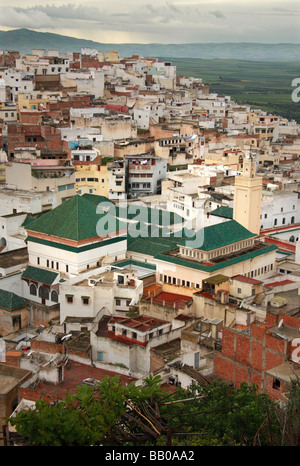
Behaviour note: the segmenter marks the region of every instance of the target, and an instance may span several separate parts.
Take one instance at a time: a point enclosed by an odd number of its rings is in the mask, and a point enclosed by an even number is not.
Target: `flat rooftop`
[[[267,308],[267,312],[270,312],[277,315],[286,314],[296,317],[300,317],[300,295],[298,295],[298,289],[294,289],[288,291],[275,293],[274,296],[275,298],[278,297],[286,299],[287,303],[282,306],[277,308],[278,307],[273,306],[269,303]]]
[[[0,396],[8,394],[12,390],[24,380],[30,376],[31,372],[27,370],[22,369],[10,366],[0,362]]]
[[[80,281],[74,283],[75,286],[90,286],[89,283],[90,280],[94,280],[96,282],[95,286],[112,286],[113,282],[118,284],[117,278],[115,277],[115,273],[125,274],[128,273],[132,274],[132,269],[126,267],[126,268],[119,270],[118,269],[91,275],[87,278]],[[132,279],[137,278],[135,277],[131,277]],[[120,285],[122,285],[121,282]]]
[[[72,360],[70,362],[70,369],[66,369],[64,372],[64,380],[61,384],[57,385],[47,382],[41,382],[34,387],[28,387],[28,389],[32,389],[40,395],[51,396],[57,399],[64,399],[68,393],[75,393],[79,383],[88,378],[101,381],[107,376],[111,378],[119,375],[121,384],[124,385],[129,384],[137,380],[136,378],[99,368],[95,367]]]
[[[25,248],[17,249],[12,251],[6,252],[0,254],[0,268],[6,269],[12,267],[16,265],[20,265],[28,263],[28,252],[27,247]]]
[[[178,309],[184,309],[186,303],[193,300],[191,299],[194,299],[190,296],[173,293],[167,292],[163,292],[163,291],[159,293],[159,294],[152,298],[154,303],[161,305]],[[151,298],[147,298],[148,302]]]

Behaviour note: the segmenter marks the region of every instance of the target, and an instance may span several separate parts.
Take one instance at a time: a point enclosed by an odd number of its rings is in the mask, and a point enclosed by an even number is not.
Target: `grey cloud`
[[[213,10],[215,11],[210,11],[209,14],[214,16],[215,17],[219,19],[225,19],[225,18],[224,14],[221,11],[217,10]]]

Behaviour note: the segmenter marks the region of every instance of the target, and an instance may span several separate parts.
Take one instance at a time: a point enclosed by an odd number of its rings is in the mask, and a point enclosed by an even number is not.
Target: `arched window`
[[[37,294],[37,289],[36,285],[32,284],[30,286],[30,295],[36,296]]]
[[[289,241],[294,242],[295,241],[295,237],[292,235],[289,239]]]
[[[49,299],[49,292],[48,288],[44,287],[46,286],[41,286],[39,289],[39,297],[47,300]]]
[[[57,303],[58,303],[58,294],[56,290],[53,290],[51,293],[51,301]]]
[[[294,224],[295,222],[295,218],[293,215],[291,218],[291,224]]]

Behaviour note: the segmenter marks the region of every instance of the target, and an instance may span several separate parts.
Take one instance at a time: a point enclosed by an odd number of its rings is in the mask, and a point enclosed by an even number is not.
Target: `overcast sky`
[[[300,0],[251,0],[241,0],[237,1],[227,0],[176,0],[172,1],[158,0],[147,1],[139,0],[115,0],[103,1],[75,0],[68,3],[58,0],[54,0],[50,3],[32,0],[0,0],[1,9],[0,20],[0,30],[27,28],[43,32],[51,32],[100,42],[123,43],[129,42],[148,43],[232,42],[300,43]]]

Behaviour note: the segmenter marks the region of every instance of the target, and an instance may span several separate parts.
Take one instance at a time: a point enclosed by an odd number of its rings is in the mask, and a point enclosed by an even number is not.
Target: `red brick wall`
[[[215,353],[214,362],[214,372],[219,376],[229,381],[233,381],[233,371],[234,365],[233,361],[225,359],[221,354]]]
[[[82,57],[81,60],[81,67],[82,69],[86,69],[93,68],[98,69],[100,66],[99,60],[97,58],[87,57]]]
[[[234,382],[236,387],[239,387],[243,382],[250,383],[250,370],[244,367],[239,365],[235,365],[234,376]]]
[[[277,352],[281,352],[281,353],[285,352],[285,340],[282,340],[278,339],[271,335],[267,334],[266,333],[265,341],[266,347],[271,350],[273,350]]]
[[[266,324],[270,326],[275,325],[277,325],[278,321],[278,316],[276,315],[274,315],[267,313],[266,318]]]
[[[266,389],[267,393],[269,393],[273,399],[278,400],[279,400],[281,395],[286,392],[288,388],[286,384],[283,382],[281,382],[279,390],[274,388],[273,387],[273,380],[274,380],[272,376],[266,375]]]
[[[5,364],[9,365],[10,366],[16,367],[20,367],[19,362],[19,357],[11,356],[6,356],[5,360]]]
[[[41,341],[36,339],[32,339],[31,342],[31,349],[34,350],[48,353],[52,354],[59,353],[64,353],[64,345],[60,344],[50,343],[52,342]]]
[[[289,355],[290,347],[285,340],[281,340],[272,335],[267,325],[252,325],[252,330],[250,335],[243,334],[236,330],[227,328],[223,328],[222,345],[222,352],[215,353],[214,366],[214,370],[215,374],[233,383],[237,387],[243,382],[250,384],[256,384],[260,390],[263,389],[263,382],[266,377],[265,372],[285,361]],[[272,388],[273,380],[272,376],[266,385],[268,393],[276,398],[279,391]]]
[[[236,361],[244,365],[249,366],[250,360],[250,340],[248,336],[240,334],[236,334]]]
[[[298,318],[286,315],[283,315],[282,317],[283,321],[283,325],[286,325],[290,327],[297,328],[297,329],[300,328],[300,319]]]
[[[270,351],[266,351],[265,358],[264,370],[267,371],[272,368],[280,364],[285,360],[284,355],[279,355],[274,353]]]
[[[262,343],[258,341],[252,340],[251,363],[250,361],[250,363],[251,367],[255,370],[259,371],[260,373],[262,370],[262,365],[263,349],[263,345]]]
[[[42,116],[42,112],[32,112],[23,111],[19,112],[19,118],[20,124],[26,124],[37,125],[39,122]]]
[[[45,401],[50,402],[57,401],[57,396],[54,396],[43,394],[33,390],[20,387],[19,390],[19,402],[23,399],[27,399],[33,401],[37,401],[42,399]]]
[[[83,358],[90,359],[90,354],[84,352],[73,350],[70,348],[69,347],[67,351],[69,356],[73,355],[76,356]]]
[[[222,334],[222,355],[227,358],[234,359],[234,343],[235,335],[231,330],[224,328],[223,327]]]

